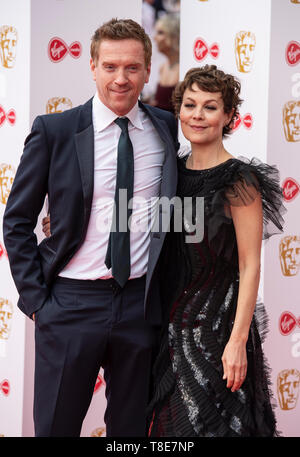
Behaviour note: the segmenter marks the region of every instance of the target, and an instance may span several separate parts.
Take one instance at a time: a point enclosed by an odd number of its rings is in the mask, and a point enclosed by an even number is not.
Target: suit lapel
[[[75,135],[75,143],[81,177],[84,200],[85,213],[84,217],[86,222],[88,222],[93,195],[94,185],[94,132],[92,120],[92,98],[86,104],[82,105],[81,110],[78,129],[77,133]]]
[[[165,147],[165,157],[162,170],[162,178],[160,192],[160,197],[166,197],[170,200],[176,195],[177,181],[177,166],[176,153],[173,140],[169,132],[169,128],[167,124],[164,120],[157,117],[152,112],[147,106],[140,104],[140,105],[149,116],[160,137],[164,143]],[[166,233],[161,230],[162,225],[159,223],[155,225],[160,227],[160,232],[150,232],[150,243],[145,293],[145,306],[147,306],[149,288],[155,267],[157,264]],[[163,212],[162,205],[159,205],[158,210],[156,214],[156,218],[161,218],[166,216],[161,213]]]

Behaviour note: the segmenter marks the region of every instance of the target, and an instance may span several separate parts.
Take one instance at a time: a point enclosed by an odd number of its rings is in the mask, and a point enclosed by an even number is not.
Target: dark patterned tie
[[[115,201],[112,226],[110,234],[105,262],[107,268],[112,268],[112,275],[121,287],[123,288],[130,275],[130,231],[128,225],[128,220],[131,215],[132,210],[128,208],[128,203],[133,196],[134,166],[133,149],[128,130],[128,118],[119,118],[114,121],[122,130],[119,140],[118,147],[117,172],[115,196]]]

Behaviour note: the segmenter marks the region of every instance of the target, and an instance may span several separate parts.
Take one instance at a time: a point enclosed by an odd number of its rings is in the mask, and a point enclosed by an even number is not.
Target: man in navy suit
[[[112,217],[117,183],[123,172],[123,179],[132,179],[133,199],[140,199],[141,205],[132,207],[132,219],[145,220],[150,212],[156,214],[159,223],[163,211],[160,205],[155,213],[155,205],[160,197],[172,198],[176,193],[177,171],[176,167],[177,125],[172,114],[140,103],[137,98],[150,77],[151,41],[142,28],[134,21],[113,19],[99,28],[92,38],[90,63],[97,90],[95,96],[83,105],[61,113],[37,116],[27,139],[7,205],[4,218],[4,238],[13,277],[20,296],[18,306],[26,315],[35,320],[35,370],[34,415],[36,436],[79,436],[82,424],[90,403],[99,369],[103,366],[106,385],[107,408],[105,414],[107,436],[146,436],[146,411],[151,385],[151,369],[157,345],[162,312],[158,285],[159,269],[158,261],[165,235],[160,223],[156,224],[157,230],[130,231],[130,238],[121,243],[109,232],[102,230],[103,221]],[[34,230],[47,194],[51,219],[51,235],[38,245]],[[122,168],[127,159],[118,160],[119,153],[127,154],[130,149],[133,168]],[[125,247],[130,244],[129,260]],[[129,273],[124,275],[129,263]]]

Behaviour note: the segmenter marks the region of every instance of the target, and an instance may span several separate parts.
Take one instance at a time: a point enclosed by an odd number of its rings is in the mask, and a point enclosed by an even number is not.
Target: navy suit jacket
[[[3,224],[4,240],[8,255],[12,274],[20,296],[18,306],[26,315],[30,316],[42,307],[50,293],[52,283],[58,274],[71,259],[84,241],[90,216],[94,181],[94,133],[92,119],[92,98],[87,103],[61,113],[38,116],[34,121],[31,132],[26,139],[23,153],[6,207]],[[171,199],[176,194],[177,177],[176,152],[178,148],[177,133],[177,123],[171,113],[139,103],[141,108],[147,113],[163,142],[165,151],[160,194]],[[151,237],[145,297],[145,318],[154,324],[159,324],[161,319],[160,301],[157,284],[158,276],[158,261],[165,234],[161,231],[156,233],[151,233]],[[45,239],[38,245],[34,230],[47,193],[49,201],[49,209],[51,216],[51,236]]]

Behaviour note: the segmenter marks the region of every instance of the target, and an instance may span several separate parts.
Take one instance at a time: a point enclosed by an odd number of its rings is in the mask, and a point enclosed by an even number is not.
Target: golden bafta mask
[[[4,25],[0,27],[0,60],[4,68],[13,68],[15,63],[17,46],[18,36],[17,30],[11,26]]]
[[[15,174],[15,168],[11,165],[3,163],[1,164],[0,165],[0,199],[1,203],[6,204],[9,195],[11,190]]]
[[[289,101],[284,105],[283,110],[283,124],[285,136],[286,140],[290,142],[296,142],[300,141],[300,101]]]
[[[4,339],[5,340],[9,338],[11,329],[11,325],[13,313],[13,306],[11,302],[10,301],[0,297],[0,339]]]
[[[91,436],[92,437],[100,437],[104,435],[105,437],[105,431],[106,431],[105,427],[100,427],[96,428],[96,429],[92,431]]]
[[[300,0],[290,0],[292,4],[293,3],[296,4],[300,4]]]
[[[49,99],[46,106],[46,113],[48,114],[55,113],[59,113],[71,108],[72,108],[72,103],[70,99],[66,97],[54,97],[50,99]]]
[[[300,378],[300,372],[296,369],[287,369],[282,371],[278,374],[277,381],[277,390],[279,402],[280,406],[282,410],[290,410],[295,408],[298,399]]]
[[[300,236],[286,236],[281,239],[279,248],[281,269],[284,276],[294,276],[298,273],[300,266]]]
[[[235,54],[237,67],[238,71],[245,73],[250,72],[253,64],[255,47],[256,45],[256,40],[255,36],[252,32],[246,31],[241,31],[236,34],[235,39]]]

